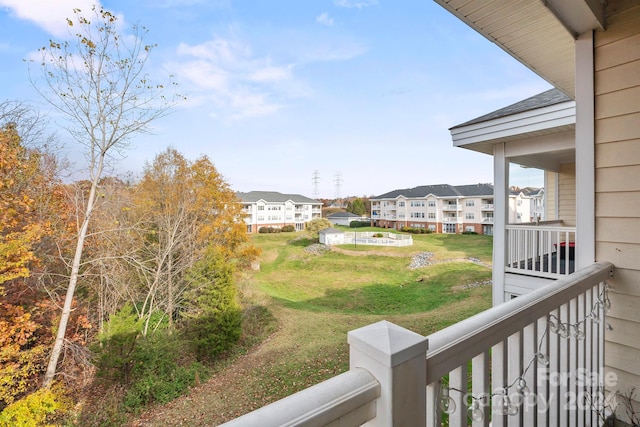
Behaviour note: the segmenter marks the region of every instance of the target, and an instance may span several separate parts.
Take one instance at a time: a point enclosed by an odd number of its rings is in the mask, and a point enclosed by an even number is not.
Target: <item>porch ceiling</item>
[[[439,4],[535,72],[554,86],[573,98],[575,94],[575,65],[574,42],[577,35],[586,31],[604,27],[602,0],[434,0]]]

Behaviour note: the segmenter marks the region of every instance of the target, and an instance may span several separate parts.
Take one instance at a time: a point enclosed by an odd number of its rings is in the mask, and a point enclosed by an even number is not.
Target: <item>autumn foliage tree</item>
[[[139,227],[138,248],[127,258],[140,281],[141,299],[137,304],[141,316],[147,319],[143,333],[147,333],[152,314],[158,310],[166,314],[170,329],[183,308],[182,303],[185,292],[192,286],[186,278],[187,273],[213,246],[225,262],[246,265],[256,256],[255,248],[247,244],[246,228],[241,218],[241,206],[236,196],[208,158],[204,156],[192,162],[188,160],[173,148],[168,148],[146,166],[142,179],[138,186],[135,201]]]
[[[12,122],[0,129],[0,410],[34,390],[37,386],[51,339],[49,324],[51,306],[47,295],[38,288],[34,271],[41,271],[45,245],[44,241],[53,233],[50,217],[42,213],[43,203],[47,204],[57,184],[47,168],[47,157],[42,151],[25,147],[18,132],[19,126]],[[21,114],[15,118],[27,117]]]

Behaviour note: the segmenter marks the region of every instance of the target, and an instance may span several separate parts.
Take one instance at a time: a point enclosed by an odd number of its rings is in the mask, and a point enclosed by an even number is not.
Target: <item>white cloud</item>
[[[332,26],[334,22],[333,18],[330,17],[328,13],[325,12],[316,17],[316,22],[326,26]]]
[[[195,95],[188,97],[190,106],[201,106],[205,104],[215,109],[211,116],[227,121],[263,116],[275,113],[282,108],[282,99],[304,96],[302,92],[295,93],[280,86],[297,86],[292,72],[293,66],[286,64],[274,64],[272,58],[256,56],[249,45],[238,40],[232,39],[216,38],[194,46],[181,42],[177,49],[179,60],[166,65],[178,78],[184,88]]]
[[[73,17],[73,9],[75,8],[89,12],[95,3],[96,7],[100,7],[99,2],[94,0],[31,0],[27,1],[23,0],[0,0],[0,6],[9,9],[11,14],[17,18],[30,21],[56,37],[65,37],[69,35],[68,27],[66,19]]]
[[[288,80],[292,79],[291,69],[292,71],[292,66],[281,67],[275,66],[267,66],[257,70],[251,74],[250,73],[249,79],[256,82],[274,82]]]
[[[377,5],[377,0],[335,0],[334,3],[336,6],[346,8],[357,8],[359,9]]]

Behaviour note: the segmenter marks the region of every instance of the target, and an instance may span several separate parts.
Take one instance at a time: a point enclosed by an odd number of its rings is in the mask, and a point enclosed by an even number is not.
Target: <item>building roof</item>
[[[465,126],[484,122],[500,118],[549,106],[565,102],[574,101],[568,96],[559,90],[554,88],[539,94],[518,102],[458,125],[454,126],[450,130]]]
[[[528,197],[541,196],[544,192],[544,188],[532,187],[526,187],[522,188],[511,188],[509,191],[510,194],[513,195],[523,194],[523,196]]]
[[[421,186],[408,189],[399,189],[371,198],[374,199],[394,199],[401,196],[408,198],[424,198],[431,194],[437,197],[463,197],[486,196],[492,196],[494,193],[493,184],[482,184],[454,186],[447,184]]]
[[[297,194],[287,194],[270,191],[252,191],[250,192],[238,192],[236,193],[242,202],[249,203],[254,203],[263,200],[268,203],[283,203],[290,200],[295,203],[316,204],[322,204],[322,202]]]
[[[350,212],[336,212],[327,216],[327,218],[362,218],[362,215],[357,215]]]

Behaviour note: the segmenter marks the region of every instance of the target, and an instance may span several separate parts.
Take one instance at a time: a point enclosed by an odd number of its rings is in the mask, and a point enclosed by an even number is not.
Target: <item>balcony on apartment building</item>
[[[449,202],[445,200],[443,203],[443,210],[446,211],[458,211],[462,210],[462,205],[454,201],[454,202],[449,201]]]
[[[508,273],[523,274],[531,276],[553,279],[573,273],[575,269],[576,249],[575,243],[576,227],[562,226],[562,221],[549,221],[545,222],[520,224],[510,224],[506,226],[506,239],[507,243],[505,271]]]
[[[493,211],[494,209],[494,203],[493,199],[483,199],[481,202],[481,209],[484,211]]]
[[[601,425],[603,420],[604,336],[607,309],[610,305],[606,280],[614,274],[611,263],[595,263],[528,294],[506,302],[425,337],[385,321],[380,322],[349,332],[347,339],[350,346],[350,367],[347,372],[229,422],[223,427],[330,426],[416,426],[440,426],[444,420],[451,426],[494,426],[518,425],[533,426]],[[576,376],[574,372],[584,372],[586,377]]]

